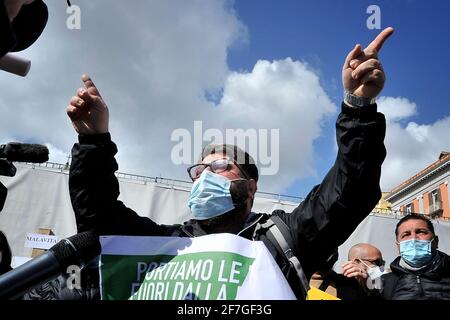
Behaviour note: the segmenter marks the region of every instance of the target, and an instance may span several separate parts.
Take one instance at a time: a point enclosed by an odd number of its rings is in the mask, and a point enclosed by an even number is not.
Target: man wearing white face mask
[[[348,260],[342,267],[344,276],[351,279],[353,278],[359,285],[362,289],[366,298],[375,297],[379,297],[379,292],[376,292],[382,289],[382,285],[381,276],[386,273],[385,266],[381,251],[376,247],[367,243],[359,243],[351,247],[348,254]]]
[[[414,214],[403,217],[396,226],[395,232],[398,250],[400,255],[392,262],[391,267],[392,272],[382,276],[384,290],[383,295],[384,299],[403,300],[450,300],[450,257],[446,254],[437,250],[438,246],[438,238],[435,234],[434,228],[432,222],[424,216]]]

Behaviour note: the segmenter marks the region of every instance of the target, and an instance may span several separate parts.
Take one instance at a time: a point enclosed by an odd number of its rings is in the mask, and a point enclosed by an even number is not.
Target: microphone
[[[30,290],[56,278],[62,273],[66,271],[69,266],[76,265],[82,268],[93,259],[99,255],[101,251],[101,246],[97,235],[92,232],[84,232],[60,241],[46,252],[40,256],[31,260],[15,269],[8,272],[0,276],[0,301],[8,299],[11,300],[17,299]]]
[[[0,145],[0,158],[5,158],[9,161],[21,162],[42,163],[47,162],[49,158],[49,151],[47,147],[42,145],[32,144],[10,143],[4,145]]]
[[[4,57],[0,58],[0,70],[4,70],[4,71],[18,75],[24,77],[27,75],[31,67],[31,61],[14,54],[6,54]]]

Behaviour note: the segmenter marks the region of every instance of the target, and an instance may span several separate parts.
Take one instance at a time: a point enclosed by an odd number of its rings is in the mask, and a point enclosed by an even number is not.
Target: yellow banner
[[[307,295],[306,300],[340,300],[340,299],[323,291],[313,287],[311,287]]]

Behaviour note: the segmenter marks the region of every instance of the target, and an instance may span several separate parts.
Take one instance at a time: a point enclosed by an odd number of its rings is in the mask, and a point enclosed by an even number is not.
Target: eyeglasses
[[[373,265],[375,265],[381,267],[385,265],[385,261],[384,260],[380,258],[380,259],[371,260],[369,259],[358,259],[362,261],[362,262],[364,261],[369,262]]]
[[[230,170],[233,163],[238,167],[240,171],[246,179],[250,180],[244,170],[234,161],[227,159],[217,159],[208,164],[197,164],[188,168],[187,170],[190,177],[193,181],[199,178],[205,169],[209,167],[212,172],[218,174]]]

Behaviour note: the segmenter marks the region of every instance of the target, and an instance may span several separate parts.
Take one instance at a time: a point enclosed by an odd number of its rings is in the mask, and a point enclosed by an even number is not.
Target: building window
[[[430,206],[438,206],[441,201],[440,189],[436,189],[430,192]]]
[[[414,208],[414,204],[412,203],[405,206],[405,212],[406,214],[410,214],[415,213]]]
[[[424,209],[424,201],[423,196],[421,196],[418,198],[419,208],[419,212],[417,213],[424,214],[425,210]]]
[[[429,209],[428,211],[431,217],[438,217],[443,214],[441,213],[443,212],[441,196],[440,189],[436,189],[432,191],[428,194],[429,200]]]

